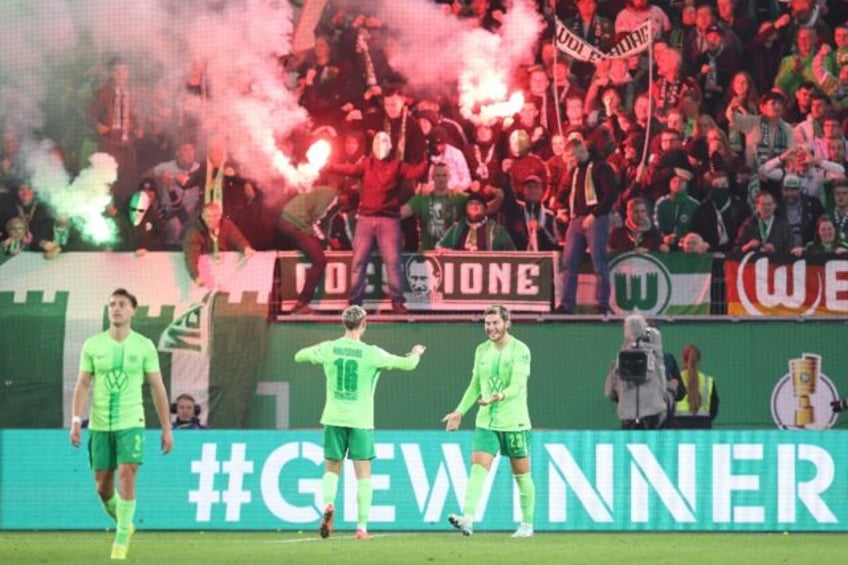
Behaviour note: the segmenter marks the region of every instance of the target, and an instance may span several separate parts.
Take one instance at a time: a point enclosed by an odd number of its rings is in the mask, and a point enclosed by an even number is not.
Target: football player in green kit
[[[527,402],[527,382],[530,374],[531,358],[529,347],[509,333],[511,323],[508,310],[501,305],[492,305],[484,311],[484,327],[488,340],[476,348],[471,381],[456,409],[443,418],[448,432],[457,430],[463,416],[475,403],[479,405],[472,443],[472,463],[462,516],[452,514],[448,517],[450,524],[466,536],[472,535],[474,519],[485,481],[495,456],[499,452],[510,458],[513,475],[518,486],[522,517],[522,522],[512,537],[524,538],[533,536],[533,516],[535,500],[535,489],[530,470],[530,451],[529,440],[531,426]]]
[[[143,457],[145,419],[142,388],[145,378],[149,384],[162,431],[161,448],[166,455],[171,451],[173,442],[167,394],[161,375],[157,351],[153,341],[131,330],[131,322],[137,307],[137,298],[121,287],[111,294],[108,306],[109,329],[87,339],[83,345],[78,379],[73,393],[70,441],[73,446],[81,445],[81,426],[85,405],[92,389],[89,427],[90,433],[88,446],[90,463],[95,475],[96,489],[105,510],[116,521],[117,527],[111,554],[112,559],[126,559],[130,538],[135,529],[133,523],[136,504],[136,476]],[[115,472],[117,468],[119,488],[115,489]]]
[[[319,530],[321,538],[331,536],[335,512],[334,505],[343,460],[346,454],[353,461],[357,482],[357,503],[358,515],[356,539],[365,540],[372,538],[366,529],[372,501],[371,461],[375,456],[374,429],[374,393],[381,371],[395,369],[410,371],[415,370],[426,347],[416,344],[406,356],[393,355],[376,346],[363,343],[362,337],[366,330],[366,312],[361,306],[351,305],[342,312],[342,322],[346,332],[343,337],[301,349],[295,355],[295,362],[323,365],[327,381],[325,405],[320,422],[324,427],[325,472],[322,481],[322,490],[325,507]]]

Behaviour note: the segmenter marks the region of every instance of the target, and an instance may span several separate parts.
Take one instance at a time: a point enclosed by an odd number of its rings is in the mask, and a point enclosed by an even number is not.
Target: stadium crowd
[[[436,92],[391,67],[392,56],[405,42],[376,15],[329,3],[315,31],[314,48],[280,58],[280,88],[289,88],[309,117],[308,126],[276,143],[285,152],[303,161],[310,144],[321,138],[332,145],[331,162],[315,184],[332,188],[336,197],[323,198],[319,214],[306,214],[310,203],[286,207],[300,189],[264,185],[245,174],[232,155],[231,140],[199,122],[196,112],[217,93],[209,89],[201,61],[191,65],[182,94],[174,100],[146,90],[121,55],[109,59],[99,85],[89,88],[85,120],[66,124],[67,133],[54,141],[52,153],[73,178],[96,150],[111,154],[119,166],[105,214],[115,222],[117,238],[98,245],[86,241],[83,227],[58,213],[32,187],[31,171],[20,148],[21,132],[4,126],[0,156],[0,253],[41,252],[49,260],[62,251],[104,249],[135,252],[185,250],[190,270],[198,253],[238,250],[302,249],[295,230],[303,216],[323,249],[351,250],[365,220],[385,255],[381,220],[387,216],[402,223],[396,244],[406,250],[562,250],[566,273],[589,247],[596,273],[603,278],[607,254],[624,251],[709,253],[758,252],[793,255],[844,253],[848,248],[848,181],[845,174],[848,97],[848,6],[824,0],[596,0],[536,1],[543,24],[534,52],[512,75],[513,88],[523,92],[523,104],[508,116],[471,120],[460,111],[459,91],[450,84]],[[557,47],[558,24],[605,54],[646,19],[652,21],[653,41],[650,50],[624,58],[583,62]],[[514,2],[509,0],[440,1],[443,10],[469,26],[497,34]],[[401,164],[397,174],[366,163],[379,145],[381,157]],[[222,214],[226,237],[207,223],[209,205]],[[565,312],[576,308],[566,282]],[[601,285],[598,307],[605,308],[608,297]],[[375,187],[389,192],[374,200]]]

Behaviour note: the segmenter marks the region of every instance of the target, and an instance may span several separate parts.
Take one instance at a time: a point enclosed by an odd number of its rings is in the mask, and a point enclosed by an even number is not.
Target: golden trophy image
[[[815,423],[815,410],[810,401],[810,397],[815,394],[821,365],[821,356],[805,353],[801,358],[789,360],[789,366],[794,396],[798,399],[798,406],[795,411],[794,424],[799,428],[804,428],[809,425]]]

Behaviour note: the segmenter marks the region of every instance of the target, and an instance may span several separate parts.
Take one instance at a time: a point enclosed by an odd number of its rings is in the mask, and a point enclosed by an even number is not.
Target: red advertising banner
[[[725,274],[728,314],[742,316],[797,316],[848,315],[848,260],[834,258],[817,260],[813,259],[788,257],[775,257],[763,254],[750,253],[740,258],[729,258],[725,263]]]

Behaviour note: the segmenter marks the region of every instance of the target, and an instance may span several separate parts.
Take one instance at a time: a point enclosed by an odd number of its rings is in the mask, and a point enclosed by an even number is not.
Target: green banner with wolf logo
[[[710,296],[712,256],[675,252],[644,254],[626,253],[613,256],[610,260],[611,309],[617,314],[625,314],[638,311],[649,315],[687,315],[710,314]],[[578,304],[589,305],[595,303],[597,280],[590,267],[588,272],[583,271],[579,276]]]

